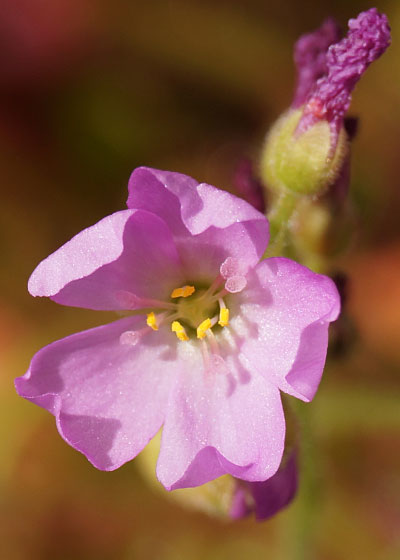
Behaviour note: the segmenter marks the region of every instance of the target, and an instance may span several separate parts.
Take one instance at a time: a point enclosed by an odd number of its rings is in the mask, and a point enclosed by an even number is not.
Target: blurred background
[[[400,558],[400,382],[400,169],[399,146],[400,116],[400,1],[332,0],[301,2],[294,0],[153,0],[0,0],[0,162],[1,170],[0,241],[2,264],[0,271],[0,424],[1,440],[0,483],[0,556],[7,560],[241,559],[247,558],[339,560],[343,559],[390,560]],[[349,248],[331,263],[332,273],[343,272],[349,277],[346,321],[340,343],[335,345],[317,397],[306,409],[313,439],[309,452],[312,481],[306,472],[296,503],[269,522],[226,522],[188,511],[148,485],[133,462],[112,473],[97,472],[84,457],[60,440],[51,415],[15,395],[12,379],[24,373],[34,352],[53,340],[115,318],[107,314],[67,308],[29,296],[25,284],[37,263],[84,227],[125,206],[127,182],[133,167],[145,165],[182,172],[234,192],[233,175],[242,157],[256,158],[267,128],[290,103],[294,85],[292,46],[299,35],[318,26],[331,14],[345,27],[348,19],[373,6],[388,13],[394,40],[386,54],[368,70],[354,93],[350,114],[360,116],[359,133],[353,144],[351,201],[356,233]]]

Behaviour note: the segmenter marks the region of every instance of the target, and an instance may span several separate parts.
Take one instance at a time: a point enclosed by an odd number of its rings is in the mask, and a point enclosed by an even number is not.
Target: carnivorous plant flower
[[[35,355],[27,373],[15,381],[18,394],[53,413],[61,436],[100,469],[113,470],[135,457],[163,426],[157,476],[166,489],[196,486],[227,473],[246,481],[265,481],[274,475],[280,464],[284,447],[285,427],[280,390],[308,402],[317,390],[325,362],[329,322],[338,318],[339,298],[334,282],[286,258],[262,259],[268,240],[268,222],[264,216],[246,202],[216,188],[180,174],[139,167],[130,176],[128,206],[84,230],[39,264],[29,280],[29,292],[35,296],[46,296],[63,305],[128,312],[113,323],[68,336],[43,348]]]

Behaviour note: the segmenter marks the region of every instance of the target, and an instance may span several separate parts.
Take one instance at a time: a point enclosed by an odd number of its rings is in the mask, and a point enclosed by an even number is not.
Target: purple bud
[[[297,490],[298,482],[297,451],[293,448],[276,473],[269,479],[263,482],[250,482],[238,481],[238,485],[231,505],[230,516],[234,519],[240,519],[254,512],[257,521],[263,521],[268,519],[277,513],[291,502],[295,496]]]
[[[296,452],[294,452],[289,456],[285,465],[279,469],[277,473],[270,479],[265,482],[257,482],[251,483],[251,489],[255,505],[255,513],[257,521],[265,520],[271,517],[290,503],[293,499],[297,491],[298,481],[298,473]]]
[[[332,18],[327,18],[319,28],[312,32],[301,36],[296,43],[294,49],[294,59],[297,70],[297,83],[292,107],[297,108],[304,104],[310,92],[316,81],[327,73],[326,56],[328,48],[332,43],[336,43],[341,38],[341,30],[336,21]]]
[[[349,21],[349,31],[347,37],[329,47],[326,57],[327,74],[318,80],[308,96],[303,113],[296,132],[301,134],[320,120],[327,120],[331,125],[331,129],[334,135],[333,144],[343,122],[344,116],[350,104],[352,91],[369,64],[381,56],[390,43],[390,29],[386,15],[378,13],[375,7],[362,13],[356,18]]]

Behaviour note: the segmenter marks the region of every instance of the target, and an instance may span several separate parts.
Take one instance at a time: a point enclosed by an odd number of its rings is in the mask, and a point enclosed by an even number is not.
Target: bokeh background
[[[388,560],[400,559],[400,416],[399,412],[400,324],[400,168],[399,145],[400,117],[400,1],[332,0],[301,2],[293,0],[148,0],[0,0],[0,160],[1,172],[0,237],[1,262],[0,281],[0,546],[4,560],[242,559],[246,558],[339,560],[343,559]],[[299,35],[318,26],[330,14],[345,27],[349,18],[374,5],[390,17],[394,42],[386,54],[368,70],[353,96],[351,113],[362,118],[353,149],[351,201],[356,231],[348,250],[331,262],[332,272],[343,271],[350,277],[345,334],[339,352],[333,352],[316,399],[305,410],[312,433],[307,467],[297,502],[269,522],[226,522],[184,509],[144,481],[134,461],[111,473],[97,472],[84,457],[60,440],[51,415],[14,395],[13,378],[24,373],[34,352],[52,340],[110,320],[107,314],[60,307],[51,302],[30,298],[26,288],[27,278],[37,263],[78,231],[125,205],[127,180],[133,167],[144,165],[179,171],[232,191],[235,168],[242,157],[256,157],[267,128],[290,103],[294,84],[292,45]]]

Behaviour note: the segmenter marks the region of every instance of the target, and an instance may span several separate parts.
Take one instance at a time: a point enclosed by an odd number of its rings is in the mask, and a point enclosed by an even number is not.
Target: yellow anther
[[[194,286],[185,285],[185,286],[177,288],[173,290],[170,297],[172,298],[185,297],[185,298],[192,295],[195,291],[195,290]]]
[[[225,307],[224,307],[220,309],[219,315],[219,319],[218,324],[223,327],[224,327],[228,326],[229,322],[229,309]]]
[[[184,328],[179,321],[173,321],[171,325],[171,329],[173,333],[174,331],[178,339],[182,341],[186,341],[190,339],[189,338]]]
[[[156,317],[154,313],[155,312],[149,312],[151,313],[147,314],[147,325],[156,331],[158,330],[158,326]]]
[[[212,323],[210,318],[206,318],[197,328],[197,336],[200,340],[201,339],[205,338],[206,334],[206,331],[212,327]]]

